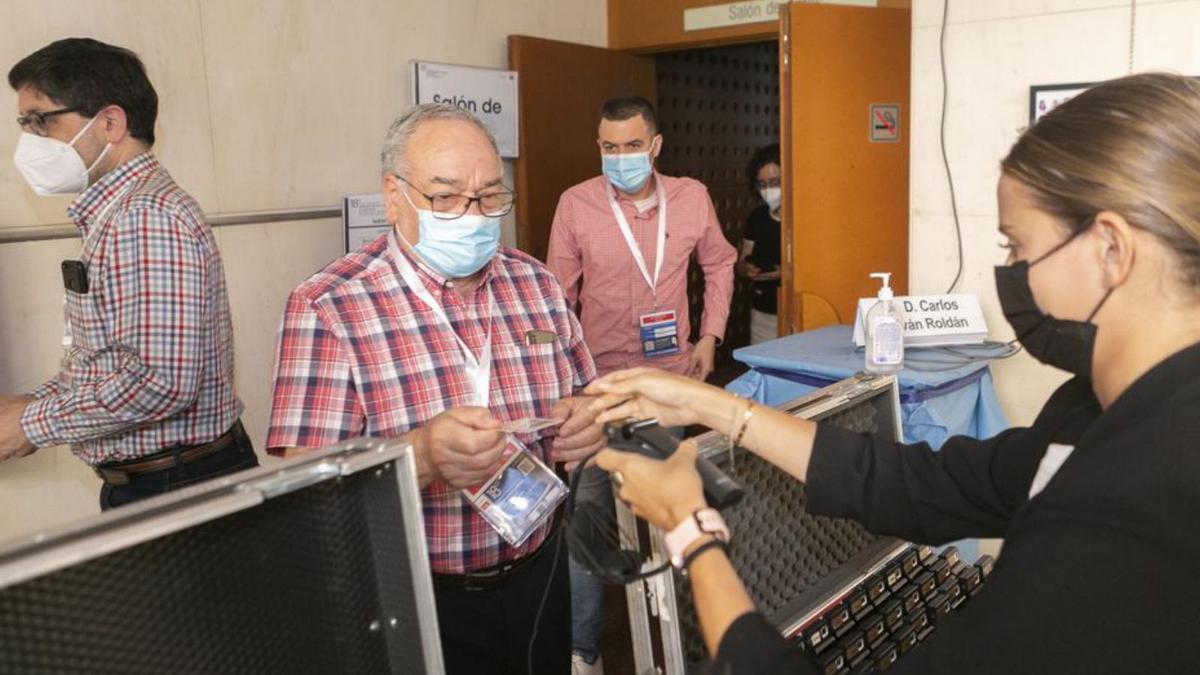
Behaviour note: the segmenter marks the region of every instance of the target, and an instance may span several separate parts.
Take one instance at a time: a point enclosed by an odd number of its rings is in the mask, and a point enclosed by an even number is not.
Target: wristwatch
[[[664,536],[664,542],[672,565],[678,569],[682,570],[685,562],[684,553],[689,546],[697,539],[705,535],[711,535],[721,542],[728,542],[730,535],[725,522],[721,515],[715,508],[703,508],[696,511]]]

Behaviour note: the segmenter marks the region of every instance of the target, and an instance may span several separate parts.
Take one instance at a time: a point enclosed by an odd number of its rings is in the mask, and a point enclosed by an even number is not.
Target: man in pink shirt
[[[598,141],[604,173],[570,188],[561,196],[552,226],[546,263],[565,288],[569,304],[581,300],[583,333],[600,374],[645,364],[704,380],[712,371],[717,341],[722,340],[730,308],[736,251],[723,235],[706,187],[694,179],[667,177],[652,169],[663,143],[653,106],[641,97],[610,99],[601,110]],[[705,276],[704,306],[698,342],[691,346],[687,288],[688,262],[694,252]]]
[[[703,380],[712,372],[717,340],[722,340],[730,308],[736,252],[722,232],[706,186],[690,178],[667,177],[654,171],[653,164],[663,148],[654,107],[641,97],[611,99],[601,108],[598,141],[604,174],[571,187],[561,196],[552,226],[546,264],[564,286],[569,306],[581,300],[583,336],[600,374],[645,364]],[[573,675],[602,675],[599,650],[604,586],[571,558]],[[694,253],[705,276],[704,306],[698,342],[691,346],[687,290],[688,263]],[[611,489],[606,475],[600,472],[598,478],[585,476],[576,498],[581,501],[598,501],[612,509]]]

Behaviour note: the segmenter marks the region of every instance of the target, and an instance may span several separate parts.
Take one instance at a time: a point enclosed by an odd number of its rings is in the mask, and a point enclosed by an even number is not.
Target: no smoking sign
[[[900,142],[900,104],[871,104],[870,109],[869,138],[871,143],[887,143]]]

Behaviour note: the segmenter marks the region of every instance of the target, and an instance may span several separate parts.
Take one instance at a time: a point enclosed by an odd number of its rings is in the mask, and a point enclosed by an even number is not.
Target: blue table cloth
[[[955,366],[946,362],[941,352],[928,350],[907,350],[906,359],[912,365],[898,373],[904,442],[927,442],[937,450],[949,436],[962,435],[983,438],[994,436],[1009,426],[995,394],[992,378],[986,360]],[[734,358],[751,367],[750,371],[727,385],[729,391],[764,404],[774,406],[850,376],[863,370],[864,354],[851,343],[851,326],[826,327],[735,350]]]

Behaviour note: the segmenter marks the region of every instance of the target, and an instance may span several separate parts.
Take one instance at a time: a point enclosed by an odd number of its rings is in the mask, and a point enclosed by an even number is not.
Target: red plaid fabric
[[[144,153],[108,173],[71,203],[67,213],[85,238],[80,260],[88,267],[89,291],[85,295],[66,290],[66,312],[73,340],[59,375],[33,392],[36,400],[27,407],[21,419],[25,434],[39,448],[71,443],[76,454],[90,464],[138,458],[172,446],[204,444],[224,434],[240,416],[243,407],[234,394],[232,327],[222,262],[212,232],[198,203],[174,182],[152,153]]]
[[[501,421],[550,415],[553,405],[594,379],[594,366],[575,315],[569,310],[561,286],[541,263],[518,251],[503,247],[491,262],[478,289],[466,300],[389,234],[336,261],[298,287],[289,297],[279,336],[268,451],[278,455],[286,447],[316,448],[358,436],[397,437],[426,423],[447,408],[470,405],[471,392],[464,371],[464,358],[454,336],[405,285],[396,266],[396,256],[406,256],[433,296],[440,301],[455,331],[478,356],[486,340],[489,318],[493,323],[490,410]],[[433,571],[459,575],[523,556],[539,547],[548,533],[548,522],[518,549],[508,546],[453,488],[437,480],[422,491],[424,518]],[[554,430],[516,436],[533,453],[546,461]],[[551,330],[559,339],[549,344],[526,344],[526,332]],[[488,318],[487,288],[495,295],[494,313]]]

